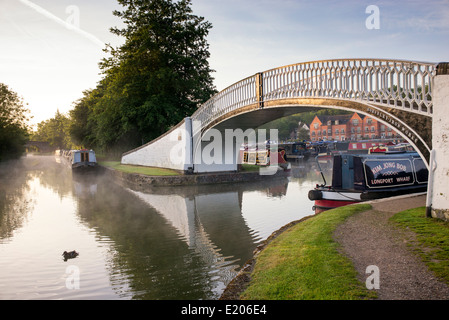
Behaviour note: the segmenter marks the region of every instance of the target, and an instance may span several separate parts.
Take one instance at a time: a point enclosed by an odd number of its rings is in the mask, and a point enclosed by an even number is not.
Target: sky
[[[290,64],[318,60],[342,58],[382,58],[437,62],[449,61],[449,0],[406,1],[342,0],[338,1],[326,0],[192,0],[192,12],[213,24],[207,39],[211,56],[209,61],[217,89],[221,90],[255,73]],[[0,81],[23,98],[33,117],[31,126],[55,116],[56,111],[67,113],[72,109],[75,102],[83,96],[83,91],[94,88],[102,77],[98,64],[106,54],[103,50],[106,44],[119,47],[124,40],[111,33],[109,29],[123,24],[112,12],[122,8],[116,0],[0,0]]]

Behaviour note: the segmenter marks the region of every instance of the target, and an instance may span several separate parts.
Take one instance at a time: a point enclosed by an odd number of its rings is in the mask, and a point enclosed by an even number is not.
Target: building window
[[[370,118],[367,119],[367,123],[369,126],[372,122],[372,119]]]
[[[365,132],[368,133],[369,131],[369,127],[365,127]]]
[[[353,125],[356,126],[358,125],[358,119],[353,119]]]
[[[371,128],[371,132],[375,132],[375,126],[372,126]]]
[[[330,126],[331,124],[331,120],[329,120],[328,122],[327,120],[327,125]]]
[[[335,132],[336,135],[340,134],[339,133],[339,129],[336,129]]]
[[[335,125],[339,125],[339,120],[335,120]]]
[[[343,129],[341,129],[341,134],[345,134],[345,130]]]
[[[384,132],[385,130],[385,125],[381,125],[381,131]]]
[[[314,125],[314,129],[318,129],[319,126],[316,122]]]

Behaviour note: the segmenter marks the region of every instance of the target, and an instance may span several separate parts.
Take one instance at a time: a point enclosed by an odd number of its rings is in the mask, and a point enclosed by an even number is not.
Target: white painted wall
[[[449,75],[435,75],[432,91],[433,105],[432,136],[432,147],[434,151],[434,160],[436,167],[433,173],[433,182],[431,188],[431,197],[432,216],[442,218],[449,220],[449,115]]]
[[[193,157],[194,165],[194,172],[197,173],[237,171],[237,158],[238,147],[234,144],[226,143],[225,133],[214,129],[208,131],[201,136],[195,136],[194,143],[195,149]]]
[[[191,122],[190,118],[186,118],[182,123],[157,140],[151,142],[139,148],[130,151],[122,156],[121,163],[124,164],[145,166],[167,168],[184,171],[189,169],[187,168],[191,166],[191,127]]]
[[[197,173],[232,171],[237,171],[237,155],[238,149],[235,145],[229,146],[225,146],[225,142],[224,135],[215,141],[213,138],[203,141],[198,141],[194,139],[202,139],[199,135],[192,139],[192,123],[191,118],[185,118],[182,123],[162,137],[147,144],[139,148],[129,151],[122,156],[121,163],[124,164],[145,166],[167,168],[183,171],[188,171],[190,167]],[[211,153],[217,152],[220,151],[221,155],[218,160],[217,156],[211,157]],[[194,155],[192,149],[193,144],[196,146]]]

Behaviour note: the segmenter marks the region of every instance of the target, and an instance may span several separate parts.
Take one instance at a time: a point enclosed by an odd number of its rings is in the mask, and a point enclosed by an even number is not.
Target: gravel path
[[[425,194],[420,196],[406,197],[385,201],[376,201],[372,202],[373,209],[350,217],[347,221],[338,227],[334,235],[334,239],[341,244],[343,252],[352,260],[359,275],[359,279],[363,284],[373,272],[366,273],[366,268],[373,265],[378,267],[379,273],[379,289],[375,289],[380,300],[430,300],[449,299],[449,286],[435,278],[432,274],[416,255],[412,254],[407,247],[406,233],[398,232],[387,220],[396,213],[411,208],[425,206]]]

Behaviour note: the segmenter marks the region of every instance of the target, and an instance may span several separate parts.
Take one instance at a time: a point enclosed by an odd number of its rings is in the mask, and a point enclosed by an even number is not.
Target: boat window
[[[353,163],[354,169],[354,187],[357,188],[357,187],[364,188],[365,184],[364,182],[365,180],[364,174],[363,167],[362,159],[359,157],[354,157]]]
[[[340,156],[334,156],[333,161],[332,180],[332,186],[335,188],[341,188],[342,186],[342,172],[341,168],[342,162],[342,157]]]
[[[418,183],[427,183],[428,181],[428,170],[424,163],[422,159],[414,159],[413,162],[416,175],[416,179]]]

